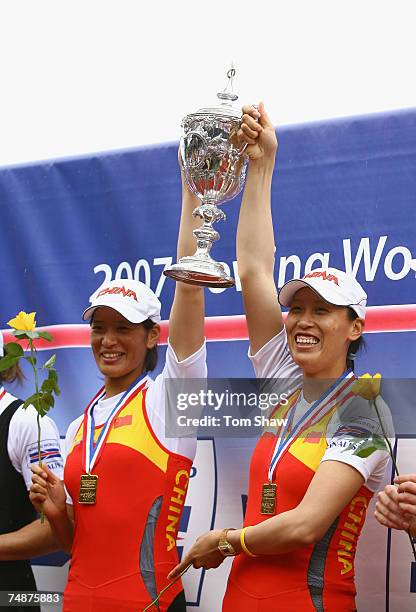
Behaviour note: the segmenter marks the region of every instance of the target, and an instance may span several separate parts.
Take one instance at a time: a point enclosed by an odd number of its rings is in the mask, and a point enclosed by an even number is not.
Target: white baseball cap
[[[313,270],[307,274],[301,279],[294,279],[285,283],[279,291],[278,298],[281,305],[290,307],[291,303],[296,292],[300,289],[307,287],[311,288],[322,298],[327,302],[334,305],[344,306],[348,306],[354,310],[360,318],[365,319],[367,297],[366,293],[358,282],[352,275],[335,268],[319,268]]]
[[[137,324],[149,319],[158,324],[161,319],[160,315],[161,303],[152,290],[146,285],[139,281],[124,279],[119,280],[114,280],[101,286],[93,296],[91,301],[91,305],[84,311],[82,316],[83,320],[89,320],[92,316],[96,308],[104,306],[110,307],[118,312],[129,321]]]
[[[4,355],[4,343],[3,336],[0,330],[0,357],[3,357]]]

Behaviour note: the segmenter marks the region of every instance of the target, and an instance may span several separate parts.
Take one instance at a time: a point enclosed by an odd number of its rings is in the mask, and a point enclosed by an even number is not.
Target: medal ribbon
[[[0,401],[3,398],[6,393],[6,391],[3,386],[0,385]]]
[[[84,433],[83,440],[83,468],[86,473],[90,473],[97,462],[107,439],[112,424],[117,415],[134,396],[147,386],[148,378],[146,373],[134,381],[130,387],[125,391],[112,410],[105,422],[100,433],[96,443],[94,445],[94,438],[95,424],[93,412],[97,404],[105,395],[105,388],[103,387],[90,402],[85,411],[83,429]]]
[[[296,398],[297,400],[291,409],[285,424],[281,426],[272,457],[268,473],[268,479],[271,484],[274,471],[279,460],[288,447],[292,442],[294,438],[300,435],[300,433],[316,422],[326,414],[337,404],[343,403],[349,396],[352,387],[356,379],[352,371],[348,370],[316,401],[312,405],[291,430],[291,425],[293,420],[297,405],[301,396],[299,392]]]
[[[276,430],[276,438],[280,440],[282,429],[284,428],[283,438],[285,435],[287,430],[290,430],[291,425],[296,407],[301,395],[301,390],[299,389],[292,393],[287,401],[288,405],[286,412],[286,418],[282,417],[277,420],[281,423]],[[272,418],[276,418],[276,413],[279,407],[279,406],[272,412]]]

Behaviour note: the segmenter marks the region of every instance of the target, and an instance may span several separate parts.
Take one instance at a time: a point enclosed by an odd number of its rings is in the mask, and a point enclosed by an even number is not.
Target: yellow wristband
[[[240,535],[240,541],[241,547],[245,554],[246,554],[251,557],[256,557],[259,555],[254,554],[248,550],[247,546],[245,542],[245,532],[247,528],[248,530],[248,526],[243,528],[242,529]]]

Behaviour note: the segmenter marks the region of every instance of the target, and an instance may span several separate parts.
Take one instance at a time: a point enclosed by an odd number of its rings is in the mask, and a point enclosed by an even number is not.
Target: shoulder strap
[[[8,421],[9,423],[16,410],[22,405],[23,405],[24,401],[20,399],[15,399],[6,407],[2,414],[2,416],[4,415],[6,423]]]
[[[23,401],[19,399],[14,399],[4,410],[0,416],[0,443],[2,446],[7,443],[10,422],[17,409],[23,404]]]

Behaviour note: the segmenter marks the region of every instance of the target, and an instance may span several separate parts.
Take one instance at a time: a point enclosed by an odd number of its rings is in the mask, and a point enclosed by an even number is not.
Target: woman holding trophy
[[[140,282],[122,279],[111,282],[98,290],[82,317],[91,323],[91,347],[99,370],[104,377],[104,385],[90,402],[84,413],[70,425],[66,437],[67,458],[64,475],[65,485],[46,468],[34,468],[31,500],[37,509],[42,508],[60,545],[72,555],[68,581],[64,594],[64,612],[106,612],[143,610],[167,584],[167,575],[177,562],[176,538],[189,480],[189,474],[196,449],[196,439],[169,438],[165,428],[169,407],[166,401],[166,378],[206,378],[206,352],[204,340],[204,296],[202,287],[177,284],[169,321],[169,340],[164,368],[154,381],[147,374],[156,367],[161,304],[150,288]],[[182,213],[178,241],[178,256],[190,255],[194,247],[192,211],[196,200],[183,183]],[[186,611],[186,605],[182,587],[179,580],[159,599],[158,610],[172,612]]]
[[[368,401],[356,395],[351,404],[355,379],[352,372],[353,359],[361,342],[365,319],[366,293],[353,277],[337,269],[315,270],[302,279],[290,281],[277,293],[274,278],[274,255],[275,249],[270,197],[277,142],[274,128],[261,104],[258,109],[244,106],[240,137],[248,144],[246,152],[250,159],[237,233],[237,257],[250,343],[249,356],[259,379],[270,379],[290,390],[288,402],[273,408],[271,415],[282,419],[282,427],[265,431],[257,444],[251,460],[247,509],[243,529],[214,530],[200,537],[170,577],[177,575],[191,562],[195,567],[217,568],[227,556],[235,556],[223,604],[223,611],[266,612],[273,610],[287,612],[324,611],[351,612],[355,610],[354,555],[369,501],[379,486],[388,462],[388,452],[376,449],[365,458],[355,453],[361,441],[379,432],[380,426],[376,419],[368,418]],[[279,303],[290,309],[285,324]],[[389,422],[388,409],[382,404],[383,418]]]

